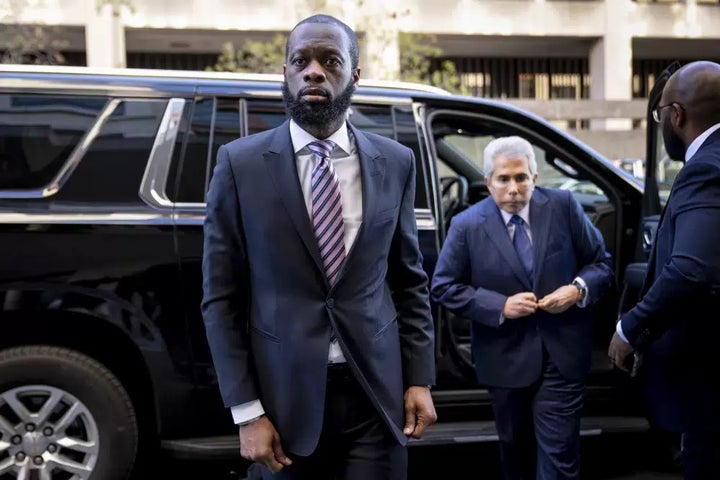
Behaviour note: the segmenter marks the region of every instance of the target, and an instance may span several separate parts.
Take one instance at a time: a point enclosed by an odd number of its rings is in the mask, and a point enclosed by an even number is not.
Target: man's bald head
[[[676,102],[683,106],[689,122],[701,132],[720,121],[720,64],[708,61],[698,61],[687,64],[673,74],[668,81],[663,91],[661,105]]]

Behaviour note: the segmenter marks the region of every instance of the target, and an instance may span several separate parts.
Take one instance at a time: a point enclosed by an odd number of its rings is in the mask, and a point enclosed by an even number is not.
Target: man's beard
[[[665,120],[662,124],[662,132],[665,149],[669,157],[674,160],[684,162],[685,160],[686,148],[682,139],[675,133],[669,120]]]
[[[321,87],[311,87],[314,89],[322,88],[325,92],[326,96],[326,101],[320,102],[307,102],[301,99],[304,89],[299,90],[297,96],[293,97],[289,90],[287,82],[283,82],[282,89],[283,98],[291,118],[299,125],[303,125],[317,127],[321,127],[334,124],[335,122],[344,117],[351,103],[351,99],[355,89],[355,85],[352,79],[338,97],[332,98],[330,92]]]

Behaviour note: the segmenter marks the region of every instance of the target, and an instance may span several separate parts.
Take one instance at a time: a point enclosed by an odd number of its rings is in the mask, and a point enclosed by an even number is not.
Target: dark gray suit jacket
[[[353,372],[399,442],[405,444],[403,394],[407,386],[433,384],[435,376],[433,324],[428,302],[427,279],[418,245],[414,209],[415,187],[415,161],[411,151],[395,141],[350,127],[356,141],[360,162],[363,202],[363,222],[334,286],[328,286],[299,182],[288,122],[277,128],[231,142],[220,148],[209,191],[203,257],[204,295],[201,309],[224,403],[228,407],[260,398],[268,416],[280,433],[285,449],[299,455],[308,455],[315,449],[322,426],[326,381],[326,368],[332,326]]]

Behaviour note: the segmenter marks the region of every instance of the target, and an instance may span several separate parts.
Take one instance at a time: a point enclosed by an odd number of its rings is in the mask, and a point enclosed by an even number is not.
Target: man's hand
[[[503,316],[507,319],[513,319],[527,316],[536,312],[537,308],[537,300],[535,294],[532,292],[521,292],[507,298],[506,302],[503,309]]]
[[[426,428],[436,422],[437,417],[429,387],[419,386],[411,386],[406,391],[404,397],[405,425],[403,432],[406,436],[410,436],[420,439]]]
[[[281,445],[279,434],[270,420],[265,415],[258,420],[252,423],[239,427],[240,451],[243,458],[263,464],[273,473],[277,473],[285,467],[291,465],[292,461],[285,455]]]
[[[621,338],[617,332],[615,332],[611,340],[609,347],[608,354],[614,365],[623,370],[627,370],[624,365],[626,359],[634,350],[632,346]]]
[[[549,313],[556,314],[561,313],[565,311],[580,300],[580,291],[573,285],[565,285],[560,287],[553,292],[547,295],[538,301],[538,307],[543,310]]]

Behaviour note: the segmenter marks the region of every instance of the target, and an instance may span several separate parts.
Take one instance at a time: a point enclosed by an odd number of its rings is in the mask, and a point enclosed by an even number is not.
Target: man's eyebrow
[[[317,49],[323,51],[323,53],[327,53],[335,55],[342,56],[342,50],[334,46],[329,45],[325,46],[320,45],[316,45],[312,47],[306,45],[301,47],[296,48],[290,51],[290,55],[307,52],[305,51],[309,50],[313,50]]]

